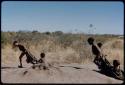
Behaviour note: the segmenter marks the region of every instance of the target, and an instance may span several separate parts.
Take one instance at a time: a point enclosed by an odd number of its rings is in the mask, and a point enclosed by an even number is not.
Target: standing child
[[[16,41],[13,42],[13,47],[18,47],[21,52],[20,56],[19,57],[20,65],[17,67],[22,68],[23,67],[22,62],[22,57],[26,55],[27,59],[26,58],[27,63],[35,64],[36,63],[32,61],[36,58],[34,56],[33,58],[29,52],[28,52],[24,46],[20,44]]]
[[[94,63],[99,66],[99,60],[102,55],[101,50],[97,45],[98,44],[94,43],[94,38],[90,37],[89,39],[88,37],[88,42],[92,47],[92,52],[95,56]],[[101,47],[100,43],[99,46]]]

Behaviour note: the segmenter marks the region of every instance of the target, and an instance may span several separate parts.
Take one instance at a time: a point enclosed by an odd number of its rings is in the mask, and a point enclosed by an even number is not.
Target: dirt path
[[[53,67],[52,67],[48,70],[43,70],[35,69],[35,70],[30,67],[23,68],[11,67],[2,67],[1,70],[1,79],[3,83],[95,83],[93,84],[100,83],[123,83],[123,81],[119,80],[109,77],[106,76],[95,71],[97,71],[98,70],[96,66],[93,64],[81,65],[75,64],[71,64],[65,65],[67,64],[63,65],[65,64],[61,65],[60,65]]]

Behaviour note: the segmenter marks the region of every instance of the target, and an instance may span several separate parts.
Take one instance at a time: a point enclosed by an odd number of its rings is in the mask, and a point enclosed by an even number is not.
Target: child
[[[94,63],[99,66],[100,65],[98,61],[99,61],[99,60],[102,55],[101,50],[97,45],[97,44],[94,43],[94,40],[91,36],[89,39],[88,37],[88,42],[91,46],[92,44],[92,53],[96,56],[94,60]],[[100,43],[99,46],[101,47]]]
[[[124,76],[122,76],[123,71],[120,70],[120,62],[118,60],[114,60],[113,63],[113,67],[106,58],[107,57],[104,57],[108,55],[103,55],[101,51],[102,43],[98,43],[97,46],[94,42],[94,40],[91,36],[89,39],[88,37],[88,42],[91,46],[92,44],[92,51],[95,56],[96,56],[94,60],[94,63],[98,66],[102,73],[104,73],[109,76],[113,76],[119,79],[124,79]]]
[[[17,67],[22,68],[23,67],[22,64],[22,57],[26,55],[27,59],[27,61],[26,59],[27,63],[31,63],[34,64],[33,60],[34,60],[32,56],[31,57],[31,53],[30,55],[29,53],[24,46],[20,44],[16,41],[14,41],[13,44],[13,48],[16,47],[18,47],[21,52],[22,52],[19,57],[20,65]]]
[[[45,53],[41,53],[40,55],[40,59],[38,61],[39,64],[38,64],[34,66],[33,67],[34,70],[36,66],[37,67],[41,70],[41,68],[42,66],[44,70],[48,69],[47,65],[46,67],[45,57]]]
[[[100,49],[101,49],[102,45],[102,43],[100,42],[98,43],[97,44]]]
[[[120,69],[120,61],[118,60],[113,60],[113,72],[115,73],[114,77],[121,80],[124,80],[124,71]]]
[[[119,74],[120,68],[120,62],[117,60],[113,60],[113,71],[118,74]]]

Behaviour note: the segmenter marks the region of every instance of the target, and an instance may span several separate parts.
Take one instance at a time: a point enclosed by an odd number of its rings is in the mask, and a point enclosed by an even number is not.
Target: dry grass
[[[121,64],[124,65],[124,49],[123,40],[119,39],[115,39],[111,41],[108,41],[108,42],[104,44],[102,48],[103,48],[103,53],[108,55],[107,58],[112,64],[112,61],[115,59],[120,60]]]
[[[64,63],[76,63],[83,64],[87,63],[92,62],[94,57],[92,55],[91,51],[91,47],[88,45],[87,40],[87,39],[89,36],[81,34],[69,34],[51,35],[47,35],[38,33],[34,34],[30,33],[24,34],[26,33],[22,34],[15,35],[16,33],[11,33],[11,36],[9,35],[10,36],[9,39],[5,39],[8,40],[2,49],[2,64],[15,64],[19,63],[18,60],[19,62],[18,56],[20,55],[20,51],[17,49],[12,49],[12,41],[15,39],[14,34],[18,41],[19,39],[20,43],[24,45],[32,54],[36,56],[36,58],[39,58],[40,53],[43,52],[46,54],[46,60],[51,63],[55,64]],[[119,59],[122,65],[124,61],[123,48],[123,39],[118,39],[114,37],[102,36],[97,35],[99,36],[94,36],[97,42],[102,42],[103,44],[103,50],[104,54],[105,54],[109,55],[107,56],[108,60],[112,63],[113,58],[114,59]],[[21,36],[19,37],[16,36]],[[24,40],[21,40],[22,39]]]

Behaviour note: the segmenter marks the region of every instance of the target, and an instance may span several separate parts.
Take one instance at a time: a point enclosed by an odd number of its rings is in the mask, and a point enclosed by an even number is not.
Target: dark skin
[[[43,53],[41,53],[40,56],[41,57],[38,62],[43,63],[45,62],[45,54]]]
[[[97,43],[98,46],[101,50],[102,44],[102,43]]]
[[[43,53],[41,53],[40,56],[41,57],[38,62],[42,64],[42,63],[45,64],[45,54]],[[47,69],[48,68],[44,65],[43,64],[43,69]],[[41,69],[41,65],[40,64],[39,69]]]
[[[88,38],[88,42],[92,46],[92,53],[96,56],[94,60],[94,63],[98,66],[99,66],[99,70],[101,67],[105,68],[105,66],[107,66],[108,65],[110,68],[111,64],[108,62],[108,60],[105,58],[106,55],[103,55],[101,51],[102,43],[98,43],[96,44],[96,43],[94,43],[94,39],[93,38]],[[102,65],[104,65],[102,66]],[[107,67],[106,68],[107,68]]]
[[[34,64],[32,61],[32,59],[29,54],[27,50],[26,50],[24,46],[16,42],[17,43],[13,43],[13,47],[18,47],[21,52],[20,56],[19,57],[20,65],[17,67],[22,68],[23,67],[22,64],[22,60],[23,56],[27,55],[26,56],[28,61],[29,58],[29,62],[27,63],[31,62],[30,63]]]
[[[89,40],[88,41],[88,42],[91,46],[92,44],[92,53],[96,56],[94,60],[94,63],[98,66],[100,67],[98,68],[107,69],[111,67],[111,65],[107,59],[104,57],[107,55],[103,55],[101,51],[102,43],[98,43],[96,44],[94,43],[94,39],[93,38]]]
[[[38,67],[41,71],[41,67],[43,67],[44,70],[48,69],[45,64],[45,54],[43,53],[40,54],[40,59],[38,61],[40,64],[38,66],[33,66],[33,69],[35,69],[35,67]]]
[[[92,38],[88,38],[88,42],[92,47],[92,51],[95,56],[96,56],[94,60],[94,63],[99,67],[100,71],[101,72],[109,76],[112,76],[119,79],[123,79],[125,78],[120,75],[124,74],[121,72],[124,72],[120,70],[120,62],[118,60],[114,60],[113,63],[113,67],[108,60],[107,60],[105,56],[107,55],[103,55],[101,52],[102,43],[100,43],[96,44],[98,45],[94,44],[94,39]]]
[[[113,70],[115,71],[119,71],[120,67],[120,61],[118,60],[113,60],[113,66],[114,66]]]
[[[92,53],[96,56],[94,60],[94,63],[98,65],[99,65],[98,60],[102,54],[101,51],[101,50],[98,45],[94,43],[94,39],[93,38],[89,38],[91,39],[88,39],[88,43],[92,46]]]

